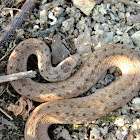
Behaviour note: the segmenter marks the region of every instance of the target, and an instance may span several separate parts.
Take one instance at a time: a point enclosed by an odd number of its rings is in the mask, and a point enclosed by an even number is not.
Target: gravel
[[[140,55],[140,23],[136,21],[131,20],[131,16],[139,14],[140,10],[136,7],[123,4],[124,3],[119,3],[115,0],[99,0],[101,1],[96,1],[97,3],[91,12],[89,16],[84,15],[80,10],[73,5],[71,1],[52,9],[53,14],[56,18],[58,20],[60,16],[65,16],[65,21],[63,21],[61,26],[57,30],[67,34],[71,39],[72,42],[75,43],[75,38],[73,37],[80,35],[85,29],[87,27],[91,36],[93,45],[91,48],[93,50],[101,46],[101,44],[115,43],[122,43],[132,48]],[[140,98],[138,93],[134,99],[122,107],[99,119],[82,125],[77,125],[79,129],[75,129],[73,125],[66,126],[64,125],[56,126],[56,129],[52,130],[54,139],[77,140],[86,140],[90,139],[93,140],[97,139],[102,140],[124,140],[130,134],[134,136],[134,140],[140,140]],[[20,28],[18,28],[11,38],[16,45],[23,39],[33,37],[36,32],[48,29],[51,25],[52,20],[47,17],[43,18],[43,21],[39,20],[44,16],[40,14],[40,9],[35,8],[31,14],[27,18]],[[104,79],[100,80],[97,85],[91,88],[87,93],[87,95],[92,93],[106,86],[114,79],[115,79],[114,75],[115,69],[108,71]],[[3,140],[10,138],[15,140],[23,139],[23,135],[21,136],[13,134],[16,130],[13,128],[6,126],[6,131],[9,135],[7,136],[3,134]],[[9,15],[8,17],[4,11],[0,13],[0,29],[5,28],[8,23]],[[19,130],[15,133],[23,134],[23,130],[19,129],[24,127],[25,122],[21,124],[21,118],[17,122],[15,118],[15,125]],[[0,50],[0,58],[4,55],[8,49],[9,45],[8,46],[9,41],[4,44],[4,46]],[[6,103],[11,101],[12,96],[6,93],[3,93],[9,97],[2,95],[1,97]],[[48,38],[54,35],[57,32],[55,31],[49,35]],[[37,2],[38,5],[41,5],[42,0],[41,2]],[[139,0],[133,0],[131,1],[139,2]],[[0,62],[1,64],[9,58]],[[45,13],[46,17],[49,15]],[[42,36],[38,38],[43,39]],[[45,37],[44,40],[48,40]],[[7,119],[4,115],[3,117]],[[17,100],[17,98],[13,100]],[[19,126],[22,125],[22,127]]]

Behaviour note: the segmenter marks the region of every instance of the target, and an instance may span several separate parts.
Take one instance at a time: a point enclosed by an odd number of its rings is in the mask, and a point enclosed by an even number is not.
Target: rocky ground
[[[58,0],[56,5],[50,9],[45,0],[41,0],[36,2],[34,9],[27,15],[23,22],[16,30],[10,38],[6,40],[0,48],[0,76],[6,74],[6,69],[7,61],[12,49],[16,46],[19,42],[28,38],[36,37],[47,42],[51,47],[51,41],[54,35],[57,34],[61,35],[63,39],[69,47],[68,48],[71,54],[76,53],[74,45],[78,36],[85,31],[86,26],[91,36],[92,47],[91,45],[92,52],[103,44],[114,43],[119,43],[124,44],[130,47],[135,50],[140,57],[140,17],[139,15],[140,11],[140,7],[126,4],[119,2],[116,0],[95,0],[96,4],[88,16],[75,6],[72,1]],[[53,125],[51,126],[49,135],[55,140],[124,140],[140,140],[140,93],[137,93],[136,97],[135,97],[128,103],[124,105],[124,106],[97,120],[80,125]],[[20,95],[17,94],[8,82],[0,85],[0,104],[1,108],[7,112],[13,119],[12,121],[1,112],[0,113],[0,139],[7,140],[17,140],[24,139],[24,127],[26,120],[23,120],[21,116],[14,116],[13,113],[9,112],[5,109],[5,105],[9,103],[15,103],[19,99]],[[20,9],[24,2],[18,3],[9,3],[3,0],[0,3],[0,30],[4,29],[13,17],[12,17],[17,11],[17,9]],[[110,82],[116,78],[115,76],[116,69],[112,67],[107,73],[104,79],[101,80],[85,94],[90,94],[94,92],[100,88],[107,86]],[[140,0],[130,0],[133,2],[140,4]],[[52,3],[49,0],[48,3]],[[38,104],[33,103],[37,106]]]

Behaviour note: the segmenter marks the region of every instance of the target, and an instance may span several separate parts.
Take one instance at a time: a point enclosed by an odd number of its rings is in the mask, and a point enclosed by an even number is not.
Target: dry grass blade
[[[128,5],[132,5],[135,6],[140,7],[140,4],[138,4],[134,2],[127,0],[116,0],[118,1]]]

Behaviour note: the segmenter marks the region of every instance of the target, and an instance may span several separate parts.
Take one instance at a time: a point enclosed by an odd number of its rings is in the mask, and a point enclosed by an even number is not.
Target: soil
[[[45,18],[42,24],[40,20],[40,7],[45,0],[40,1],[36,1],[36,4],[32,11],[28,15],[28,12],[22,23],[4,43],[0,47],[0,76],[5,75],[6,73],[6,68],[8,59],[11,52],[18,43],[25,39],[34,37],[44,40],[50,47],[52,39],[55,34],[61,34],[68,44],[70,44],[68,48],[71,54],[75,53],[74,39],[84,31],[84,26],[87,25],[94,43],[93,50],[97,46],[99,41],[103,43],[127,43],[127,45],[136,50],[139,55],[140,53],[140,49],[134,41],[131,38],[132,35],[140,29],[140,23],[129,22],[127,18],[127,14],[133,14],[137,15],[140,10],[136,7],[130,5],[126,5],[113,0],[99,0],[89,16],[87,16],[81,12],[78,8],[76,8],[70,0],[64,2],[64,4],[57,6],[61,8],[59,12],[62,10],[62,14],[59,13],[56,17],[58,20],[61,16],[65,18],[65,23],[69,20],[67,27],[67,31],[63,22],[56,28],[53,27],[54,31],[50,32],[46,35],[42,36],[39,31],[47,30],[51,28],[50,22],[52,22],[52,19]],[[140,137],[139,127],[140,117],[140,111],[137,106],[132,102],[130,102],[123,107],[97,120],[80,125],[52,125],[49,129],[49,134],[52,140],[58,140],[76,140],[103,139],[108,140],[112,139],[115,140],[126,139],[129,134],[133,135],[136,140]],[[14,103],[20,98],[19,94],[15,92],[10,83],[0,84],[0,104],[1,108],[11,116],[14,120],[11,120],[0,111],[0,139],[5,140],[24,140],[24,129],[26,121],[22,119],[21,115],[14,116],[12,112],[8,112],[5,108],[6,104],[10,103]],[[20,0],[15,1],[13,0],[7,1],[1,0],[0,5],[0,30],[2,30],[9,24],[13,17],[11,13],[14,15],[18,12],[17,9],[21,9],[22,5],[24,4],[25,0],[20,1]],[[83,96],[90,94],[95,90],[101,88],[108,85],[111,81],[115,79],[115,74],[108,71],[107,75],[103,80],[98,82],[97,85],[82,95]],[[31,62],[34,62],[34,69],[37,70],[37,63],[35,58],[32,58],[30,63],[28,64],[30,70],[32,67]],[[103,34],[106,34],[111,41],[109,40],[105,42]],[[120,125],[120,118],[123,118],[123,125]],[[38,106],[40,103],[33,102],[35,106]],[[48,10],[54,12],[54,7]],[[138,0],[131,0],[134,2],[138,2]],[[51,0],[48,0],[47,3],[51,3]],[[111,8],[107,9],[107,4]],[[38,75],[38,79],[42,81],[42,80]],[[136,97],[139,98],[139,92]],[[101,9],[100,13],[97,9]],[[108,12],[105,15],[104,12]],[[38,33],[38,37],[35,34]]]

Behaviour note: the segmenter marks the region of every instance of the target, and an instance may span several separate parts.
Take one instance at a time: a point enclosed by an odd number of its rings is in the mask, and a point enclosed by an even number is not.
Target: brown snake
[[[140,59],[135,52],[131,49],[123,45],[113,45],[113,44],[102,47],[91,54],[87,58],[77,71],[68,78],[62,81],[53,82],[49,83],[40,83],[36,82],[29,78],[24,79],[10,82],[17,92],[22,95],[32,100],[41,102],[45,102],[38,106],[32,113],[28,119],[25,129],[25,140],[48,140],[50,139],[48,135],[47,130],[50,125],[54,123],[65,124],[78,124],[93,120],[99,118],[120,107],[125,104],[129,101],[135,96],[138,91],[140,87]],[[19,44],[12,53],[9,59],[8,64],[7,72],[10,74],[22,71],[27,71],[27,64],[28,58],[31,54],[35,54],[38,59],[38,66],[43,74],[40,75],[44,76],[46,74],[51,78],[52,74],[56,74],[56,78],[52,78],[56,80],[63,77],[63,73],[69,73],[71,65],[73,65],[75,60],[80,60],[78,55],[71,60],[71,59],[63,63],[65,64],[60,65],[57,72],[55,68],[51,66],[50,59],[50,52],[47,46],[44,42],[37,39],[27,39]],[[117,67],[122,71],[122,75],[120,79],[112,83],[106,87],[97,91],[93,94],[85,97],[72,98],[86,91],[96,84],[98,80],[102,77],[109,68],[114,66]],[[45,72],[44,69],[48,71],[50,72]],[[61,71],[59,76],[59,70]],[[57,100],[59,99],[65,99],[63,100]],[[66,69],[63,67],[66,66]],[[66,99],[71,98],[73,99]]]

